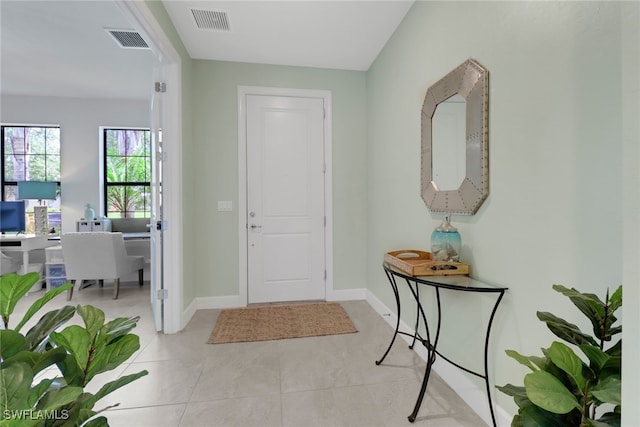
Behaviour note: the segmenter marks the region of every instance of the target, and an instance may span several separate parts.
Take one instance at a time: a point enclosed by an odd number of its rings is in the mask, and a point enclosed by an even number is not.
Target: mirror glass
[[[433,181],[438,190],[454,190],[460,187],[466,175],[466,146],[466,101],[461,95],[457,94],[437,105],[432,121],[432,133]]]
[[[474,215],[489,194],[488,143],[488,71],[473,59],[469,59],[431,86],[426,93],[422,110],[421,164],[421,196],[430,211]]]

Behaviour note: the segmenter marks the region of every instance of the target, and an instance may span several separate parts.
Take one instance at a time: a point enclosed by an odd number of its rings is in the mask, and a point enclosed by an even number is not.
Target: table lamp
[[[25,200],[39,200],[39,205],[34,206],[35,235],[45,235],[49,234],[48,221],[48,210],[46,205],[42,204],[42,200],[55,200],[57,193],[57,183],[49,181],[22,181],[17,183],[18,185],[18,199]]]

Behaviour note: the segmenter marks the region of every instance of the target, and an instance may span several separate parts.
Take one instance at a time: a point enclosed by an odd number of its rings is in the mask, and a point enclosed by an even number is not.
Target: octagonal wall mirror
[[[430,211],[471,215],[475,214],[489,193],[488,142],[488,71],[474,59],[469,59],[431,86],[426,93],[422,109],[421,166],[421,196]]]

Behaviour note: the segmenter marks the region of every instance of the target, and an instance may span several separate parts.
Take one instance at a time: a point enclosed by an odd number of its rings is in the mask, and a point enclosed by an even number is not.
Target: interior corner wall
[[[239,296],[238,221],[238,114],[237,86],[256,86],[324,90],[331,91],[333,119],[332,151],[334,239],[333,255],[334,275],[334,289],[340,290],[366,287],[362,272],[365,268],[366,238],[366,103],[365,72],[360,72],[215,61],[195,60],[193,80],[194,88],[194,149],[196,153],[191,167],[196,177],[192,191],[198,195],[198,203],[192,208],[199,234],[195,237],[196,251],[195,271],[199,297]],[[232,201],[233,212],[217,212],[217,201]]]
[[[622,2],[420,2],[416,2],[370,69],[367,78],[368,132],[367,160],[368,174],[367,282],[371,293],[390,308],[396,305],[380,265],[385,251],[411,248],[429,250],[431,231],[442,221],[443,215],[429,213],[420,197],[420,111],[427,88],[468,58],[476,59],[489,70],[489,137],[490,195],[475,216],[454,215],[452,221],[463,237],[462,261],[470,263],[474,277],[510,288],[495,318],[490,345],[489,366],[492,385],[521,384],[526,369],[505,355],[505,349],[514,349],[524,354],[538,354],[556,338],[536,317],[536,310],[550,311],[590,331],[590,325],[568,300],[551,289],[555,283],[602,295],[622,283],[623,225],[622,62]],[[457,362],[476,364],[468,340],[483,334],[479,319],[487,315],[487,298],[452,297],[448,300],[441,346]],[[512,414],[517,411],[512,399],[494,389],[495,402]],[[638,227],[638,216],[626,218],[626,226]],[[404,312],[406,324],[413,324],[414,312]],[[638,170],[637,156],[630,164]]]
[[[622,405],[622,426],[640,426],[640,407],[637,403],[637,399],[640,394],[640,369],[636,361],[640,352],[640,314],[638,308],[640,304],[640,231],[640,194],[638,190],[640,186],[640,111],[640,2],[626,2],[621,11],[622,21],[623,67],[622,71],[623,123],[623,218],[623,283],[630,285],[624,287],[624,303],[623,310],[625,327],[623,331],[623,360],[631,363],[623,362]]]
[[[59,125],[61,130],[61,209],[63,221],[62,232],[75,231],[76,221],[83,217],[84,207],[88,202],[95,207],[102,206],[101,194],[100,133],[100,126],[127,127],[149,127],[150,115],[149,100],[117,100],[3,95],[1,99],[2,105],[2,124],[50,125]]]

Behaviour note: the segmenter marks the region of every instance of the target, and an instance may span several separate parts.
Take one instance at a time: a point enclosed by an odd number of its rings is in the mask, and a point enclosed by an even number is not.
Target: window
[[[109,128],[103,130],[104,152],[104,192],[106,216],[110,218],[150,218],[151,145],[150,140],[150,131],[146,129],[119,129]]]
[[[58,196],[56,200],[42,200],[48,205],[49,225],[59,231],[61,225],[60,204],[60,128],[56,126],[20,126],[2,125],[0,130],[2,156],[1,161],[1,192],[2,200],[8,201],[17,200],[17,182],[22,181],[52,181],[58,183]],[[28,233],[34,233],[34,220],[33,207],[40,202],[36,200],[26,200],[27,211],[26,226]]]

